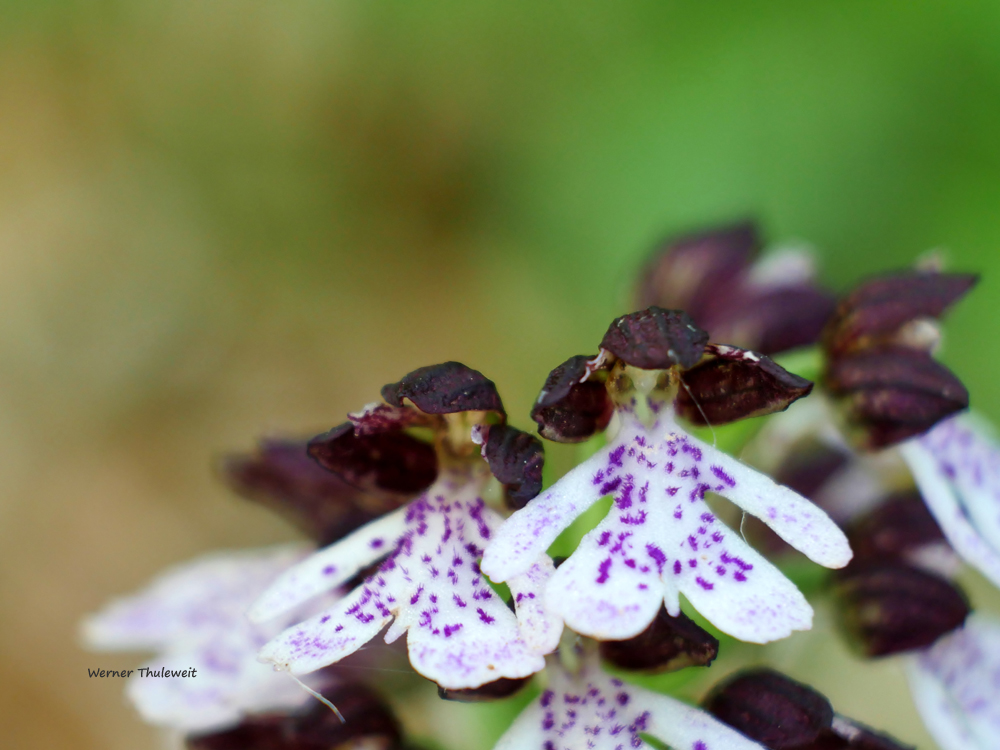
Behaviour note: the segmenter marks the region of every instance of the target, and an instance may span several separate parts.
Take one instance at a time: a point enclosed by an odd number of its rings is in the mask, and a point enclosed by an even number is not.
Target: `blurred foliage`
[[[2,0],[0,8],[0,472],[0,576],[6,588],[0,664],[22,687],[10,701],[13,747],[150,747],[154,736],[121,703],[120,688],[79,677],[94,658],[77,652],[73,632],[80,613],[140,584],[163,565],[213,547],[261,544],[292,536],[264,512],[233,500],[211,480],[209,459],[264,432],[325,430],[411,368],[444,359],[461,359],[497,380],[516,425],[529,426],[528,409],[548,371],[570,355],[593,352],[610,319],[628,310],[631,277],[655,242],[667,234],[745,215],[759,216],[770,241],[812,243],[828,281],[841,291],[865,274],[907,265],[929,248],[947,247],[952,268],[981,271],[984,282],[948,317],[945,359],[968,385],[976,408],[1000,420],[1000,387],[991,343],[1000,308],[1000,8],[996,2],[756,2],[498,3],[217,0],[213,2]],[[841,711],[926,743],[893,661],[864,668],[834,641],[820,611],[816,631],[767,648],[779,665],[827,691]],[[414,714],[425,728],[442,719],[454,731],[454,747],[484,747],[478,711],[437,702]],[[550,474],[562,473],[578,458],[576,446],[552,446]]]

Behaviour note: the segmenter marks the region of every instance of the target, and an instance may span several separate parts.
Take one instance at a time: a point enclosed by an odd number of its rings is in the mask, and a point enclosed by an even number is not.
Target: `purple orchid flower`
[[[575,631],[603,640],[630,639],[650,625],[663,602],[670,616],[680,614],[680,593],[717,628],[742,640],[763,644],[811,627],[812,611],[802,594],[783,574],[717,518],[705,501],[706,492],[718,493],[762,520],[786,541],[823,566],[843,567],[852,556],[845,536],[827,515],[802,497],[685,432],[674,413],[715,423],[781,410],[812,387],[761,355],[732,347],[706,346],[707,338],[683,313],[652,308],[614,321],[596,359],[574,358],[551,374],[534,412],[543,434],[574,441],[601,427],[604,420],[587,416],[602,413],[599,393],[591,386],[591,375],[603,368],[609,401],[613,401],[619,428],[606,447],[571,471],[509,519],[483,555],[482,570],[495,581],[509,581],[529,570],[535,560],[571,522],[604,495],[614,496],[612,510],[553,575],[545,590],[545,604]],[[573,395],[586,386],[586,399]]]

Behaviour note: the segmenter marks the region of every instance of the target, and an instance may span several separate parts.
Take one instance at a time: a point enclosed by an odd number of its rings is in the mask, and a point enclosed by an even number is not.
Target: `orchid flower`
[[[545,590],[545,604],[577,632],[603,640],[630,638],[649,626],[663,601],[670,615],[680,614],[680,593],[717,628],[744,641],[764,643],[810,627],[812,611],[801,592],[772,565],[719,520],[705,502],[706,492],[718,493],[759,518],[792,545],[820,564],[840,568],[852,557],[845,536],[826,514],[797,494],[686,433],[672,412],[715,423],[779,410],[810,390],[811,384],[783,370],[766,357],[732,347],[706,345],[707,336],[682,313],[654,308],[617,319],[610,327],[597,358],[576,357],[551,374],[533,413],[544,436],[575,440],[607,424],[603,385],[590,377],[604,367],[619,428],[606,447],[575,468],[507,521],[485,552],[481,569],[495,581],[510,581],[526,573],[561,531],[598,499],[611,493],[615,501],[611,511],[552,577]],[[665,399],[677,393],[673,410]]]
[[[284,620],[263,626],[251,624],[244,615],[248,606],[275,577],[309,553],[301,544],[249,551],[218,553],[185,563],[163,573],[144,591],[118,600],[83,622],[84,642],[94,650],[153,650],[159,655],[139,669],[176,671],[177,676],[149,677],[139,673],[128,680],[126,694],[147,722],[187,732],[201,732],[229,727],[249,713],[300,708],[312,698],[293,681],[256,661],[257,650],[295,617],[292,613]]]
[[[581,747],[596,750],[622,750],[626,748],[652,748],[641,736],[645,734],[661,740],[677,750],[764,750],[761,746],[699,709],[687,705],[673,698],[630,685],[605,673],[594,653],[588,650],[576,671],[568,670],[552,657],[547,672],[549,683],[539,698],[524,710],[495,746],[494,750],[576,750]]]
[[[314,440],[310,451],[320,462],[353,481],[397,481],[407,472],[407,462],[418,470],[436,464],[437,479],[415,500],[318,552],[284,573],[258,600],[249,614],[254,621],[265,622],[349,580],[365,567],[381,561],[370,575],[338,604],[287,630],[260,650],[261,659],[300,675],[335,662],[360,648],[391,623],[384,640],[390,643],[406,632],[411,663],[418,672],[446,689],[470,689],[505,678],[523,678],[544,668],[544,655],[556,648],[563,625],[544,606],[540,592],[555,568],[543,549],[538,552],[522,573],[509,579],[516,616],[479,573],[479,558],[504,519],[482,499],[493,472],[507,487],[508,498],[517,504],[536,494],[541,482],[541,443],[503,424],[504,409],[493,384],[479,373],[455,362],[418,370],[382,390],[388,404],[372,404],[345,424]],[[433,430],[437,446],[424,458],[409,460],[423,450],[402,428],[415,425]],[[483,461],[472,438],[473,425],[487,460]],[[485,423],[487,414],[499,422]]]

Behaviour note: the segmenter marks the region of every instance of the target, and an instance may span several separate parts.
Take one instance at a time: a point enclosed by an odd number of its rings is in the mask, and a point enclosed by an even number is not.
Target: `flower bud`
[[[855,555],[852,565],[893,561],[907,562],[911,554],[930,544],[942,543],[944,539],[943,533],[918,492],[912,491],[896,494],[886,499],[872,511],[853,522],[847,530],[848,538]]]
[[[903,347],[886,347],[881,349],[864,350],[834,358],[828,364],[824,378],[825,384],[830,393],[841,398],[849,424],[855,431],[857,441],[867,448],[883,448],[927,431],[941,420],[968,407],[969,395],[961,382],[946,368],[925,352]]]
[[[237,727],[219,732],[189,736],[186,740],[188,750],[329,750],[355,740],[367,739],[372,747],[387,750],[397,747],[400,740],[400,728],[391,711],[374,692],[361,684],[338,685],[324,694],[337,708],[343,716],[343,721],[325,705],[318,704],[306,712],[290,714],[267,714],[247,717]]]
[[[850,567],[837,577],[836,592],[842,604],[840,611],[844,627],[857,641],[864,654],[870,657],[883,656],[927,647],[943,635],[962,625],[970,611],[966,596],[948,581],[936,575],[902,564],[885,563],[873,566]]]
[[[675,671],[690,666],[709,666],[718,654],[719,641],[683,613],[673,618],[662,605],[652,624],[637,636],[626,640],[600,642],[600,651],[602,658],[623,669],[663,672]]]
[[[718,719],[772,750],[797,750],[816,742],[823,734],[831,729],[834,715],[830,702],[818,692],[775,671],[765,668],[756,668],[739,672],[715,687],[704,701],[705,708]]]

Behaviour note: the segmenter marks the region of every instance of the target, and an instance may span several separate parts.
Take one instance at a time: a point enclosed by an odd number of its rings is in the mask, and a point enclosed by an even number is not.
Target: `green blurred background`
[[[140,1],[126,3],[4,0],[0,4],[0,534],[0,709],[5,747],[133,749],[160,743],[123,702],[120,685],[86,678],[86,666],[134,666],[136,657],[96,657],[79,651],[74,627],[81,614],[139,585],[165,565],[220,546],[246,547],[295,537],[287,525],[227,494],[212,477],[212,459],[265,433],[327,429],[411,368],[446,359],[462,360],[497,380],[516,424],[526,427],[528,408],[549,369],[568,356],[593,351],[611,317],[627,311],[630,279],[653,243],[665,234],[747,215],[759,217],[771,242],[806,241],[817,248],[825,277],[840,290],[867,273],[904,266],[929,248],[946,247],[953,268],[983,272],[983,283],[948,319],[945,358],[970,388],[976,408],[1000,419],[996,334],[1000,306],[1000,2],[526,2]],[[898,661],[862,670],[831,637],[805,633],[771,649],[778,664],[829,693],[838,709],[931,748],[901,683]],[[482,711],[433,701],[412,713],[418,723],[447,722],[453,748],[487,748],[493,736],[476,726]],[[571,454],[556,448],[551,459],[565,470]]]

